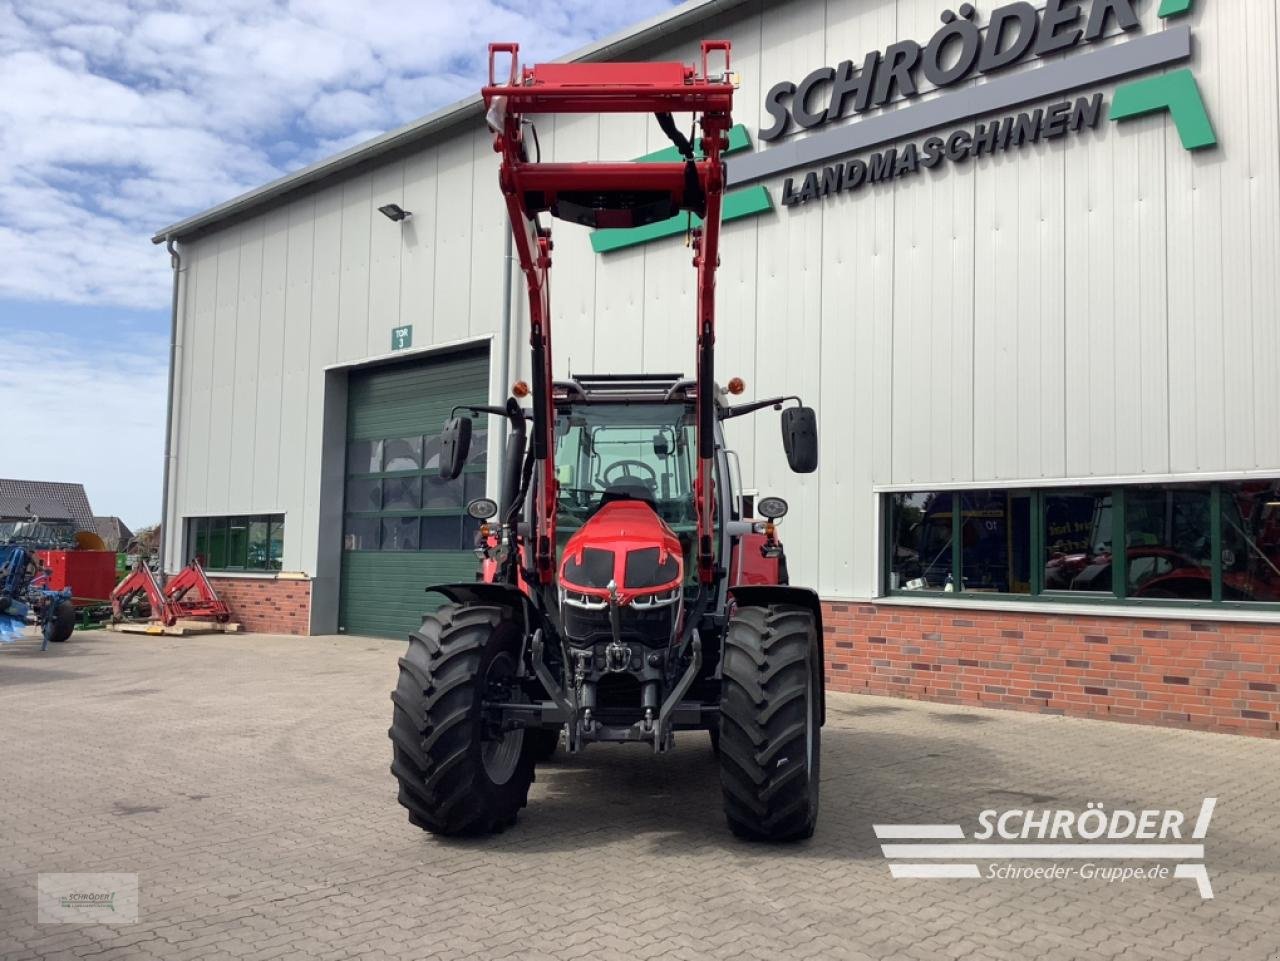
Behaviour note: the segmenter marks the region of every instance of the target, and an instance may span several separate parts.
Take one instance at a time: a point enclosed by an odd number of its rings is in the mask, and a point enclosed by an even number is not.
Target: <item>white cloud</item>
[[[389,113],[384,103],[370,94],[352,90],[344,90],[331,93],[322,94],[311,103],[304,115],[311,128],[320,133],[346,135],[355,129],[366,129],[388,121]]]
[[[21,463],[7,458],[4,474],[38,480],[83,482],[95,513],[120,515],[133,529],[158,521],[167,380],[167,348],[163,338],[130,336],[120,346],[86,351],[82,343],[69,337],[0,326],[7,358],[38,358],[38,362],[0,364],[0,410],[28,412],[26,416],[7,419],[5,449],[22,454]],[[140,402],[139,398],[159,398],[160,402]],[[30,328],[39,326],[35,317]]]
[[[635,0],[626,4],[573,0],[533,0],[515,5],[494,0],[385,0],[368,4],[343,0],[127,0],[13,0],[0,6],[0,250],[0,297],[150,307],[166,305],[169,283],[167,258],[147,242],[153,230],[286,173],[285,165],[297,166],[429,112],[478,89],[489,39],[519,39],[527,60],[553,58],[668,6],[673,0]]]

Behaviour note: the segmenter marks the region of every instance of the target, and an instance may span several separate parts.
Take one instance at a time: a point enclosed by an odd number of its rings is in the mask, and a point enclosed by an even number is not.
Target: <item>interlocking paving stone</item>
[[[386,732],[400,643],[375,639],[242,636],[178,638],[80,633],[41,656],[35,637],[0,648],[0,952],[3,959],[348,959],[590,959],[1187,958],[1280,959],[1280,742],[831,694],[823,754],[822,817],[809,843],[767,848],[732,839],[722,820],[716,763],[705,734],[682,734],[674,754],[660,759],[635,746],[599,746],[541,767],[526,810],[507,833],[486,839],[438,840],[410,826],[395,799]],[[1217,899],[1203,902],[1192,882],[892,880],[871,828],[875,822],[973,823],[984,808],[1174,807],[1194,814],[1204,796],[1220,797],[1205,852]],[[36,924],[37,872],[137,872],[140,877],[140,920],[127,926]]]

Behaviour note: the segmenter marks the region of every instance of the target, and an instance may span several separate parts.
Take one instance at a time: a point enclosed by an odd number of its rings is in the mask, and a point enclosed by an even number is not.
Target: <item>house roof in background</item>
[[[120,550],[126,547],[134,539],[134,535],[130,528],[117,516],[105,516],[103,517],[94,517],[95,530],[106,544],[109,550]]]
[[[417,146],[462,123],[481,119],[484,105],[478,93],[394,130],[271,182],[163,229],[153,236],[152,243],[176,240],[206,231],[222,222],[241,219],[256,210],[318,182],[365,164],[385,155]],[[687,0],[668,11],[554,61],[559,63],[608,61],[706,20],[720,13],[746,4],[752,0]]]
[[[33,515],[49,520],[70,520],[81,530],[95,531],[94,517],[83,485],[78,483],[37,481],[13,479],[0,479],[0,517],[24,520]]]

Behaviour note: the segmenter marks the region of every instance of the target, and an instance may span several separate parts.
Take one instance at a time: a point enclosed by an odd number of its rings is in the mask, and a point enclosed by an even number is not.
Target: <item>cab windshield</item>
[[[559,500],[560,529],[567,533],[579,527],[600,505],[606,492],[646,500],[677,534],[692,533],[696,527],[694,496],[696,433],[692,406],[677,404],[590,404],[560,410],[557,415],[555,460]]]

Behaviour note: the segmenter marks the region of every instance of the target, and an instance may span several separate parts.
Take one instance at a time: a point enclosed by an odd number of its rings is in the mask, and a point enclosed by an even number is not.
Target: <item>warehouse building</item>
[[[814,475],[789,474],[772,414],[728,424],[747,488],[788,498],[792,510],[782,526],[793,583],[812,585],[824,598],[827,675],[831,688],[1272,735],[1280,729],[1280,290],[1280,63],[1274,0],[1056,0],[945,5],[936,0],[694,0],[572,58],[696,60],[700,38],[729,38],[738,75],[719,289],[718,379],[744,378],[749,398],[798,392],[819,411],[822,462]],[[200,555],[250,630],[400,635],[416,622],[428,583],[474,576],[466,501],[497,485],[498,422],[458,482],[437,479],[435,433],[454,404],[499,401],[528,368],[522,284],[512,277],[494,155],[477,96],[159,232],[175,253],[175,340],[164,523],[167,569]],[[633,230],[592,231],[556,220],[552,303],[558,371],[692,371],[694,277],[680,219]],[[652,117],[577,117],[537,125],[543,159],[631,159],[670,148]]]

